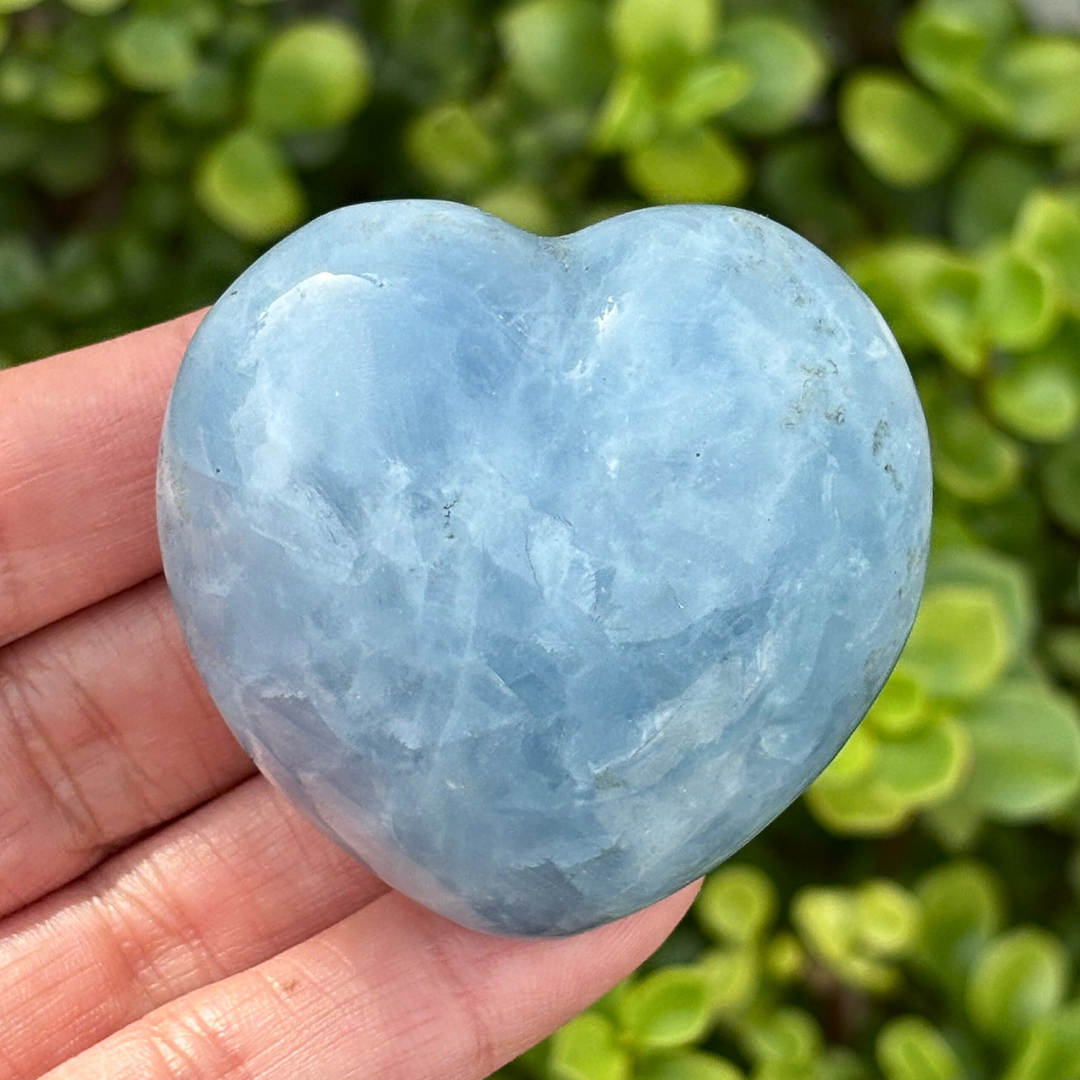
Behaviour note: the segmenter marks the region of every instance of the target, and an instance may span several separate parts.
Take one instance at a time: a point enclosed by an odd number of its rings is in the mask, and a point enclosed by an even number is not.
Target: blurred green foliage
[[[209,303],[272,240],[309,217],[350,201],[418,195],[468,200],[529,230],[559,234],[651,201],[737,201],[787,223],[833,254],[876,301],[905,349],[930,420],[937,488],[934,542],[924,604],[902,659],[864,723],[804,798],[707,882],[693,913],[644,968],[503,1073],[542,1080],[1080,1080],[1080,714],[1080,6],[1036,0],[726,0],[345,0],[318,6],[291,0],[0,0],[0,367],[121,332]]]

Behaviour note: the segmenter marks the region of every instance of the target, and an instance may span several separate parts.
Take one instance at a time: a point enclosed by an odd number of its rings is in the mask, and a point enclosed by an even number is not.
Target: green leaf
[[[853,913],[860,945],[872,956],[882,958],[903,957],[918,940],[921,916],[919,903],[913,895],[892,880],[880,878],[866,881],[855,891]]]
[[[171,92],[169,100],[170,108],[175,115],[193,125],[214,125],[227,120],[233,113],[235,98],[232,73],[228,67],[219,63],[207,61],[199,63],[189,77]]]
[[[968,771],[971,760],[971,747],[965,729],[951,717],[942,717],[906,735],[885,738],[880,742],[874,779],[875,785],[886,788],[900,796],[909,808],[931,804],[945,799],[960,786]]]
[[[419,116],[406,133],[406,145],[413,162],[436,183],[450,190],[463,192],[475,189],[494,178],[500,166],[501,152],[498,144],[470,108],[460,103],[449,102]]]
[[[648,198],[659,203],[682,202],[705,202],[728,203],[736,201],[750,183],[749,166],[742,152],[712,129],[698,128],[679,135],[666,136],[631,154],[625,159],[625,168],[628,178],[635,189]]]
[[[1074,440],[1056,449],[1045,462],[1042,469],[1042,485],[1045,499],[1050,510],[1059,523],[1074,534],[1080,535],[1080,440]]]
[[[1055,330],[1060,314],[1054,279],[1043,265],[1002,245],[987,255],[981,263],[982,281],[978,296],[978,317],[992,342],[1005,349],[1021,351],[1034,349],[1046,342]]]
[[[27,10],[35,6],[41,1],[39,0],[0,0],[0,14],[5,14]]]
[[[730,108],[745,97],[753,82],[753,73],[747,64],[736,60],[712,59],[700,62],[689,68],[677,84],[665,107],[665,113],[669,121],[678,128],[689,128]]]
[[[1073,1002],[1042,1018],[1034,1024],[1020,1045],[1018,1053],[1013,1063],[1003,1076],[1003,1080],[1080,1080],[1080,1002]]]
[[[791,903],[791,917],[793,924],[809,950],[817,955],[843,981],[874,993],[886,992],[897,986],[898,974],[895,968],[866,953],[861,940],[856,898],[845,889],[811,886],[805,886],[797,892]]]
[[[1001,935],[987,945],[971,973],[966,999],[968,1011],[974,1024],[989,1040],[1006,1044],[1016,1044],[1030,1029],[1033,1023],[1051,1013],[1063,1000],[1069,976],[1068,957],[1063,944],[1052,934],[1041,928],[1021,927]]]
[[[64,0],[65,4],[74,11],[87,16],[102,16],[117,10],[125,4],[128,0]]]
[[[1013,103],[1015,116],[1014,131],[1019,138],[1035,141],[1064,141],[1080,133],[1080,95],[1076,92],[1080,84],[1080,42],[1065,37],[1031,36],[1018,39],[1006,50],[999,63],[997,73],[1003,88]]]
[[[657,136],[661,123],[661,106],[648,80],[637,71],[624,71],[615,79],[600,111],[593,134],[593,146],[600,154],[617,150],[634,150],[645,146]]]
[[[37,250],[24,235],[8,235],[0,238],[0,311],[13,311],[25,307],[39,298],[43,290],[45,279],[45,270]]]
[[[679,4],[666,0],[615,0],[609,10],[609,27],[615,50],[620,59],[629,64],[657,60],[668,62],[673,58],[701,55],[711,47],[716,37],[718,13],[716,0],[680,0]]]
[[[728,1061],[710,1053],[690,1051],[659,1058],[646,1059],[635,1069],[634,1080],[744,1080],[744,1074]]]
[[[770,14],[747,14],[731,20],[722,36],[720,50],[723,57],[741,62],[752,72],[753,79],[748,93],[724,115],[732,126],[753,134],[772,134],[791,126],[805,113],[821,93],[828,76],[828,59],[816,41],[795,24],[779,16]]]
[[[73,71],[54,70],[48,73],[41,82],[37,98],[37,107],[42,114],[62,122],[76,122],[86,120],[100,112],[106,103],[108,95],[105,84],[93,74]]]
[[[520,228],[539,235],[554,235],[559,231],[555,211],[543,190],[537,185],[525,181],[488,190],[475,200],[475,206]]]
[[[135,89],[147,91],[167,90],[179,85],[189,77],[198,60],[194,37],[187,25],[176,18],[150,12],[135,12],[115,27],[108,40],[108,51],[113,69],[120,81]]]
[[[261,133],[251,129],[243,129],[225,136],[212,146],[199,165],[195,180],[195,195],[204,210],[230,232],[243,239],[264,240],[279,235],[299,223],[304,213],[303,192],[277,147]]]
[[[960,149],[961,130],[954,120],[924,91],[902,76],[891,72],[861,71],[848,78],[841,93],[839,107],[840,124],[846,138],[873,173],[885,181],[898,187],[922,187],[941,177],[954,161]]]
[[[1014,242],[1017,250],[1035,262],[1042,262],[1050,272],[1063,298],[1076,310],[1080,311],[1080,211],[1061,195],[1045,192],[1037,192],[1023,205],[1014,233]]]
[[[670,966],[657,971],[632,984],[617,1004],[618,1017],[626,1036],[638,1047],[652,1049],[672,1049],[690,1044],[700,1039],[710,1025],[711,1019],[709,986],[704,974],[693,966]]]
[[[737,1014],[744,1010],[752,1001],[758,989],[760,978],[760,963],[758,951],[754,943],[744,946],[710,949],[702,955],[695,967],[702,974],[708,986],[709,1010],[721,1014]]]
[[[988,354],[988,342],[979,318],[978,299],[983,286],[978,266],[957,257],[951,257],[934,266],[927,267],[911,299],[911,309],[924,332],[954,366],[967,375],[975,374],[981,370]]]
[[[273,38],[255,64],[250,91],[251,114],[254,122],[270,131],[283,132],[306,131],[338,126],[347,122],[358,112],[368,97],[371,81],[370,63],[363,41],[350,27],[335,19],[323,18],[296,21]]]
[[[928,721],[925,690],[919,681],[900,665],[891,674],[866,716],[865,723],[877,733],[884,736],[904,736],[916,731]]]
[[[926,582],[928,588],[940,585],[970,585],[989,589],[995,596],[1007,630],[1010,658],[1020,655],[1029,649],[1037,626],[1038,611],[1031,571],[1023,562],[987,548],[964,547],[935,552],[928,567]]]
[[[608,1020],[594,1012],[584,1012],[552,1035],[548,1068],[552,1080],[629,1080],[631,1073],[630,1058],[618,1044],[613,1026]]]
[[[741,944],[755,940],[765,931],[775,917],[777,905],[776,889],[767,875],[756,867],[745,865],[725,865],[709,875],[695,904],[695,913],[703,929],[716,939]]]
[[[790,1067],[804,1067],[810,1064],[822,1049],[823,1039],[820,1027],[810,1014],[801,1009],[787,1006],[778,1008],[770,1014],[745,1026],[743,1036],[747,1052],[751,1058],[760,1063],[775,1063]]]
[[[926,590],[903,656],[904,665],[932,696],[951,699],[966,699],[985,692],[1001,674],[1010,658],[1008,628],[997,597],[989,588],[967,585],[941,585]]]
[[[844,786],[835,786],[825,781],[825,774],[804,793],[807,804],[815,816],[827,829],[840,835],[873,836],[896,832],[906,823],[913,809],[911,801],[895,790],[870,778],[865,782]]]
[[[1004,923],[1003,895],[999,881],[987,867],[972,860],[958,860],[931,871],[917,882],[915,892],[922,906],[921,940],[919,951],[921,962],[945,984],[955,990],[963,986],[971,969],[984,946]]]
[[[922,1016],[901,1016],[888,1021],[879,1031],[875,1049],[876,1057],[886,1080],[960,1080],[965,1075],[961,1063],[949,1044],[937,1029]]]
[[[971,737],[974,759],[965,798],[1000,820],[1018,822],[1041,820],[1063,808],[1080,790],[1080,716],[1071,698],[1049,687],[1030,680],[1012,680],[997,686],[991,694],[966,706],[961,715]]]
[[[1010,125],[1015,122],[1014,104],[998,85],[987,65],[996,48],[1010,33],[1016,22],[1016,12],[1009,0],[924,0],[899,24],[898,45],[905,61],[921,80],[946,98],[951,105],[976,120],[997,125]]]
[[[950,492],[959,498],[972,502],[992,502],[1010,494],[1019,482],[1023,465],[1023,457],[1019,448],[1012,440],[992,427],[980,413],[973,408],[959,405],[932,418],[931,435],[935,453],[933,459],[935,478]]]
[[[1025,200],[1042,181],[1043,169],[1030,153],[1012,147],[994,146],[974,152],[960,168],[954,182],[949,211],[950,232],[956,243],[965,248],[975,248],[989,240],[1005,236],[1009,233]]]
[[[550,106],[592,101],[604,92],[612,71],[612,58],[605,33],[603,8],[594,0],[526,0],[503,13],[497,24],[500,40],[507,59],[509,72],[516,82],[539,101]]]
[[[1035,353],[1015,358],[993,373],[986,383],[986,400],[993,417],[1018,436],[1037,442],[1059,442],[1069,438],[1080,423],[1080,378],[1072,366],[1061,363],[1054,354]]]

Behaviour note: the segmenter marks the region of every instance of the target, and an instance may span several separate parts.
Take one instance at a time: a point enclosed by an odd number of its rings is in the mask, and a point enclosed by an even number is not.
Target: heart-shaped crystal
[[[928,540],[931,483],[927,431],[910,375],[892,336],[872,304],[831,260],[790,231],[750,212],[717,207],[665,207],[629,213],[560,239],[539,239],[470,208],[440,202],[406,201],[353,206],[312,222],[262,257],[213,308],[188,349],[171,398],[159,462],[159,514],[166,573],[191,651],[220,710],[259,766],[324,828],[397,889],[474,928],[524,935],[568,934],[623,915],[671,892],[727,857],[792,801],[836,753],[875,697],[899,653],[917,609]]]

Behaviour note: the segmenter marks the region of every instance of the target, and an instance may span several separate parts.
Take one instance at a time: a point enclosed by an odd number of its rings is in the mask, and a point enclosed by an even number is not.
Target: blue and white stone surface
[[[566,935],[620,916],[668,894],[728,857],[790,803],[833,757],[877,694],[901,649],[917,609],[928,542],[931,482],[927,431],[909,372],[889,330],[870,302],[832,261],[788,229],[746,211],[701,205],[638,210],[561,239],[539,239],[472,209],[444,202],[400,201],[343,208],[299,230],[254,264],[213,308],[190,345],[170,399],[159,464],[159,521],[166,573],[188,643],[216,704],[258,765],[326,830],[396,888],[465,925],[512,935]]]

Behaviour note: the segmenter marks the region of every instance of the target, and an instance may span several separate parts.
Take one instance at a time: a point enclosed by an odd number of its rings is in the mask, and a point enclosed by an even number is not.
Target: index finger
[[[0,645],[146,579],[161,570],[155,522],[154,481],[157,448],[168,394],[184,350],[202,316],[201,311],[120,338],[0,372]]]

